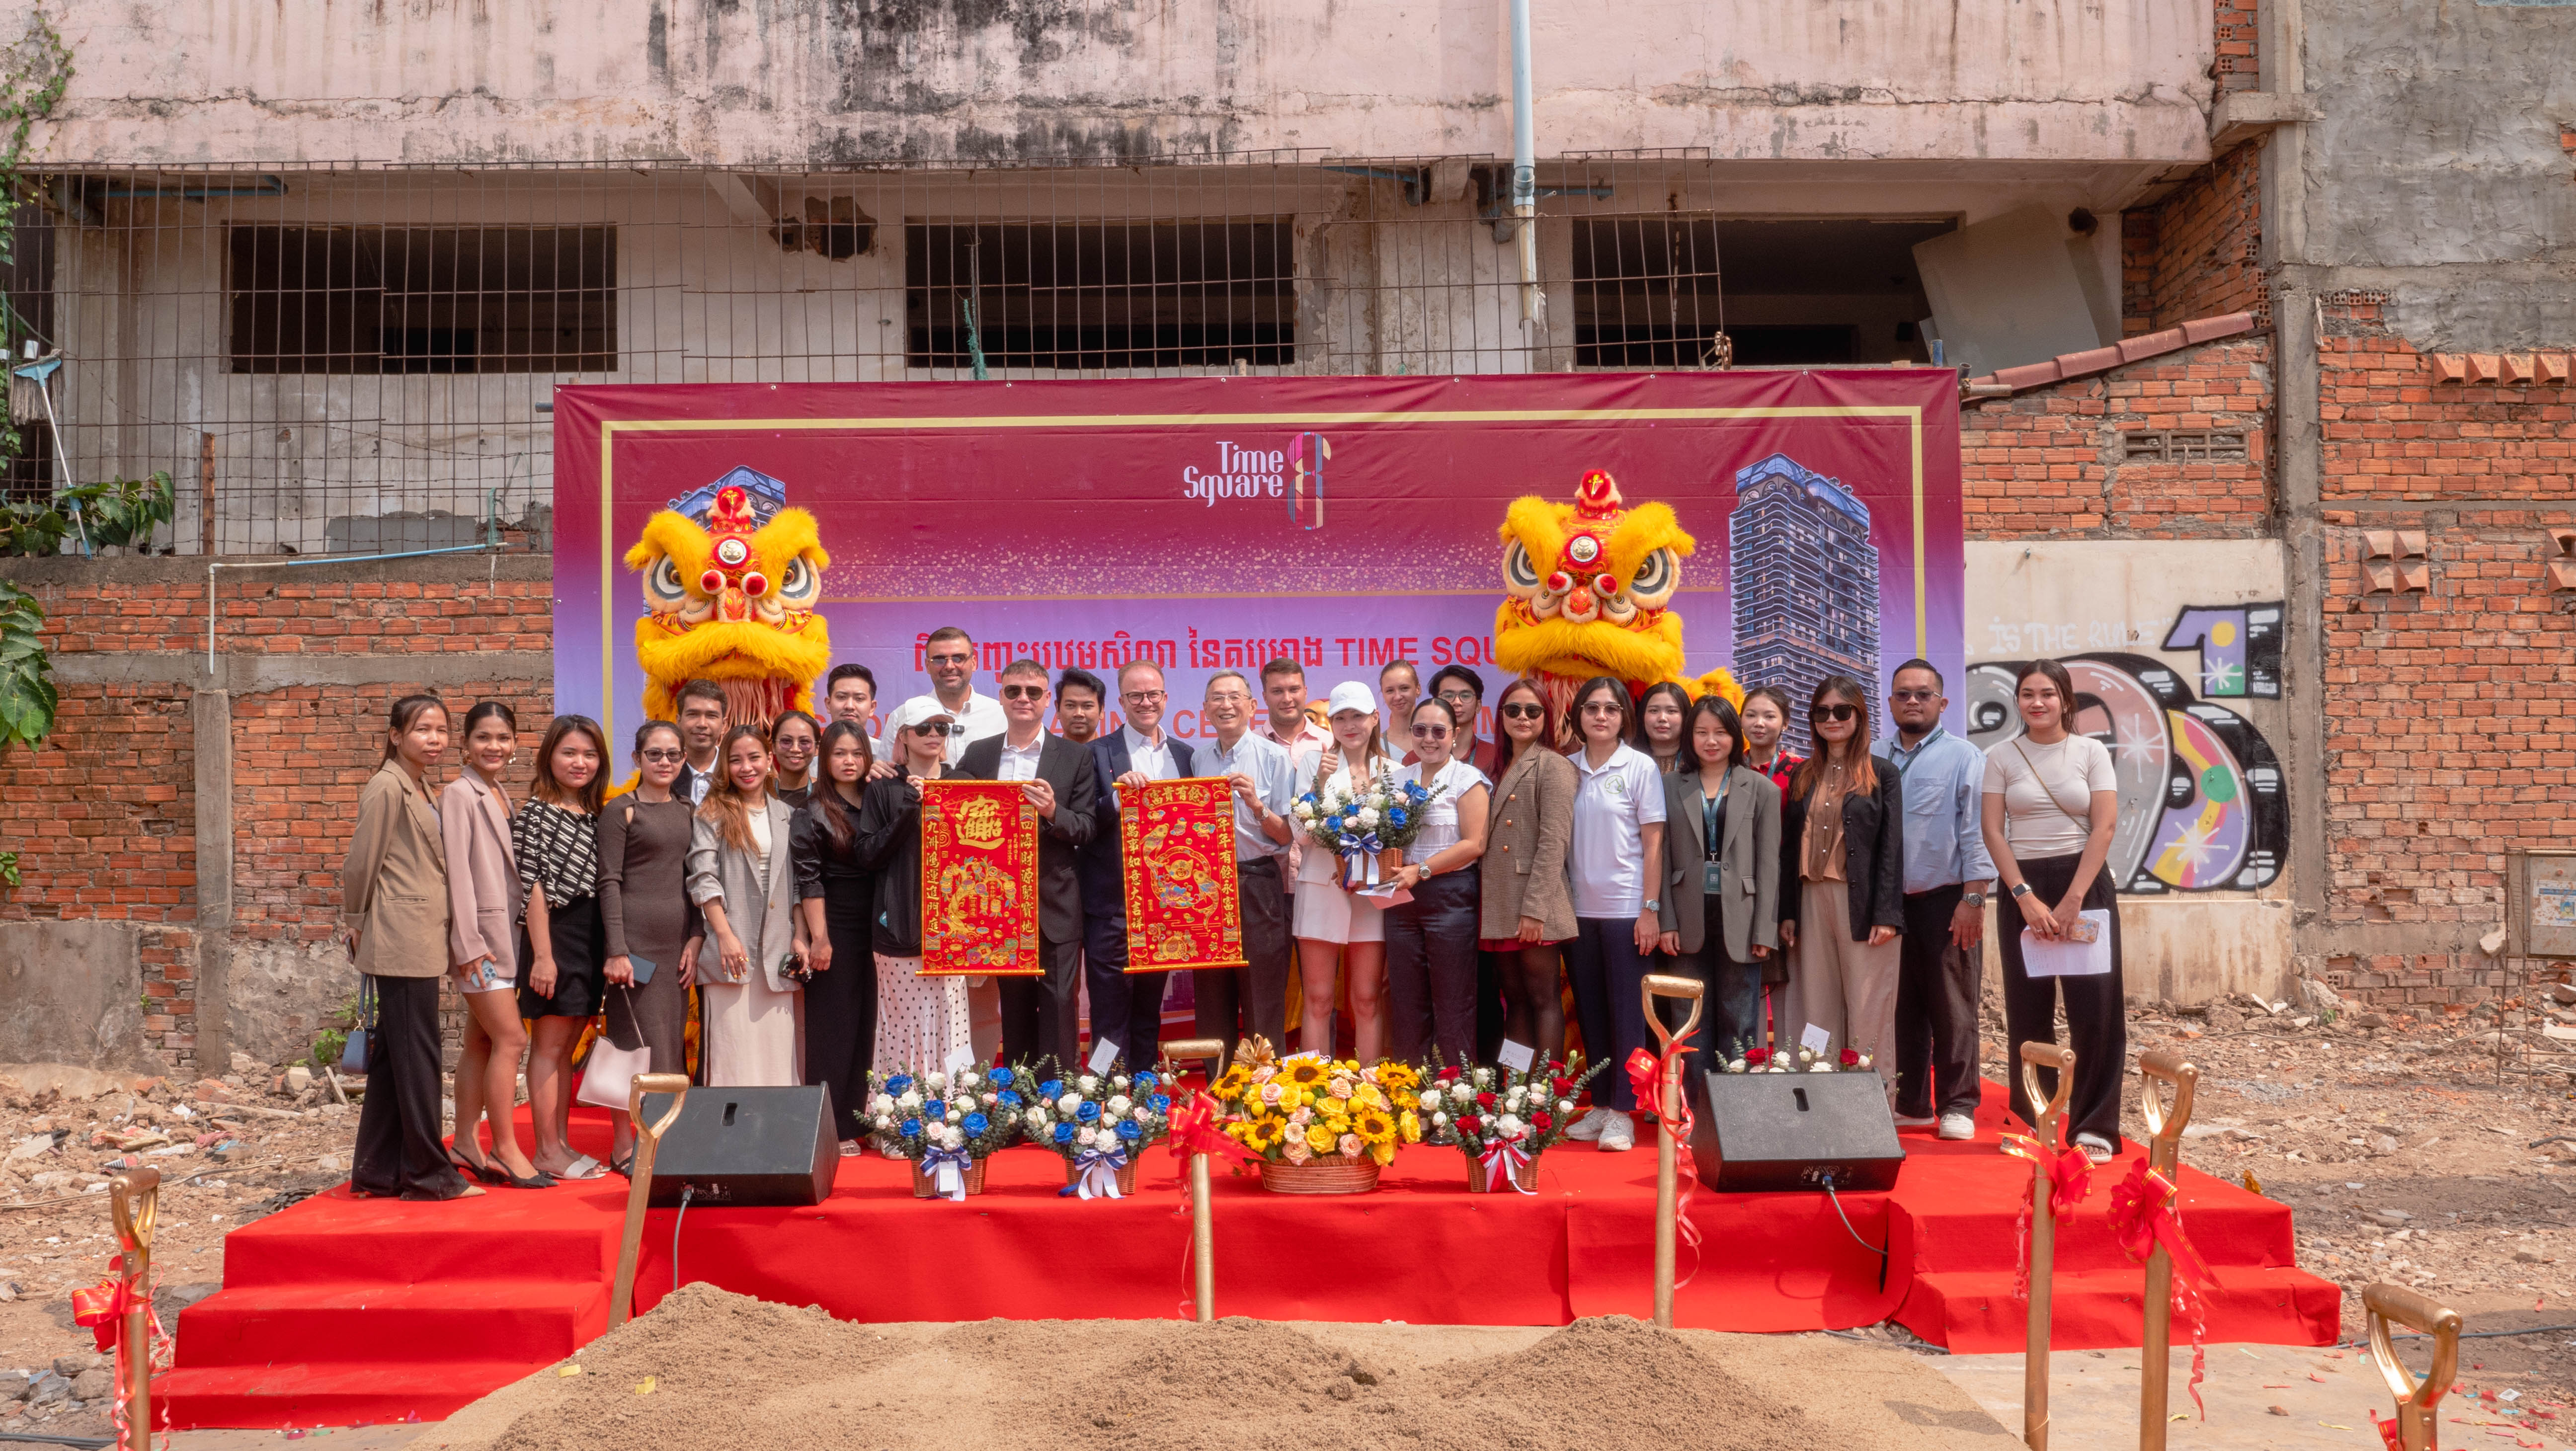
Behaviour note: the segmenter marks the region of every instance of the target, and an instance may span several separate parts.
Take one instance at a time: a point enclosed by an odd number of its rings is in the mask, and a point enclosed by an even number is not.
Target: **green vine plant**
[[[15,745],[37,746],[51,730],[56,716],[58,696],[40,634],[45,613],[35,598],[10,581],[0,580],[0,759]],[[0,881],[13,889],[21,884],[17,853],[13,850],[0,850]]]

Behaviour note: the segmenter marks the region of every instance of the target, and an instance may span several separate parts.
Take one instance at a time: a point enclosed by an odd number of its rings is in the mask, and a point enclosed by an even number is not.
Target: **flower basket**
[[[1468,1187],[1473,1193],[1505,1192],[1514,1187],[1525,1193],[1535,1193],[1537,1187],[1538,1157],[1534,1154],[1514,1165],[1510,1184],[1489,1184],[1487,1170],[1483,1159],[1468,1158]]]
[[[1261,1181],[1268,1191],[1287,1194],[1330,1195],[1366,1193],[1376,1189],[1380,1170],[1376,1162],[1365,1157],[1355,1160],[1337,1154],[1312,1159],[1303,1165],[1264,1160],[1260,1166]]]
[[[935,1176],[924,1172],[920,1162],[916,1160],[911,1164],[913,1181],[912,1195],[917,1199],[929,1199],[942,1197],[936,1183]],[[971,1196],[983,1191],[986,1173],[986,1161],[978,1158],[962,1175],[965,1194]]]
[[[1118,1193],[1122,1197],[1130,1197],[1134,1194],[1137,1165],[1133,1158],[1114,1172]],[[1066,1185],[1070,1188],[1078,1188],[1085,1172],[1075,1160],[1069,1158],[1064,1161]]]

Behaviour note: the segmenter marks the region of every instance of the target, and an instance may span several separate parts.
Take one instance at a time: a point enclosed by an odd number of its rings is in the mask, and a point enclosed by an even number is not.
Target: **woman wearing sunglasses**
[[[1822,1051],[1834,1056],[1849,1048],[1871,1057],[1891,1096],[1894,1083],[1893,1040],[1902,922],[1903,819],[1901,773],[1891,762],[1870,755],[1871,726],[1865,687],[1847,676],[1829,676],[1812,693],[1808,717],[1817,752],[1791,778],[1781,818],[1780,940],[1795,956],[1776,1029],[1777,1046],[1795,1049],[1811,1025],[1829,1035]]]
[[[879,1075],[943,1070],[954,1051],[972,1051],[968,993],[962,977],[921,977],[921,781],[947,776],[946,753],[955,718],[943,709],[894,730],[888,744],[895,757],[896,775],[868,782],[861,799],[852,854],[861,867],[875,873],[875,905],[871,944],[877,981],[876,1033],[869,1060]],[[899,1157],[890,1146],[883,1146],[888,1157]]]
[[[682,734],[671,721],[648,721],[635,732],[633,758],[638,774],[634,790],[609,803],[600,813],[598,887],[606,959],[603,964],[606,1040],[623,1051],[649,1050],[649,1071],[658,1074],[686,1073],[685,1031],[695,954],[704,930],[684,888],[693,810],[673,789],[687,759]],[[624,1110],[614,1108],[612,1170],[629,1173],[635,1134]]]
[[[1489,793],[1483,773],[1451,754],[1466,737],[1449,702],[1427,695],[1412,710],[1409,734],[1416,761],[1402,775],[1433,793],[1397,878],[1411,899],[1388,909],[1385,917],[1393,1057],[1420,1063],[1434,1045],[1447,1064],[1473,1062],[1476,1045],[1477,923],[1481,902],[1478,862],[1485,848]]]
[[[1587,1057],[1607,1066],[1593,1086],[1595,1108],[1566,1132],[1574,1139],[1597,1139],[1600,1150],[1615,1152],[1634,1148],[1634,1095],[1623,1065],[1628,1053],[1649,1043],[1640,985],[1660,942],[1666,797],[1652,759],[1626,743],[1636,729],[1626,683],[1604,675],[1588,681],[1576,691],[1566,728],[1578,745],[1570,760],[1578,778],[1567,845],[1576,931],[1566,955]]]
[[[1495,711],[1500,741],[1480,874],[1480,945],[1503,960],[1504,1038],[1533,1048],[1539,1058],[1562,1058],[1565,1044],[1560,977],[1560,949],[1577,931],[1564,864],[1578,779],[1572,765],[1549,744],[1544,691],[1524,677],[1511,682],[1501,694]]]

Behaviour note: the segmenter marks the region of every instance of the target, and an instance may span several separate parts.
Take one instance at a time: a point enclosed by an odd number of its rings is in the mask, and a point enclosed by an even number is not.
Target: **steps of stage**
[[[526,1376],[533,1367],[520,1361],[440,1360],[423,1363],[282,1363],[272,1366],[227,1366],[173,1369],[154,1381],[155,1406],[168,1406],[174,1430],[240,1427],[285,1429],[294,1427],[384,1425],[444,1419],[496,1389]]]
[[[1918,1271],[1895,1319],[1916,1335],[1959,1354],[2009,1353],[2025,1347],[2028,1302],[2013,1298],[2015,1272],[2005,1271]],[[2340,1321],[2340,1291],[2331,1283],[2288,1267],[2212,1266],[2217,1285],[2202,1294],[2210,1343],[2256,1338],[2246,1330],[2259,1327],[2265,1339],[2278,1339],[2283,1325],[2304,1324],[2316,1345],[2331,1342]],[[2051,1299],[2051,1346],[2062,1351],[2137,1347],[2142,1337],[2143,1268],[2126,1264],[2118,1270],[2056,1271]],[[2188,1344],[2189,1333],[2178,1316],[2173,1334],[2176,1344]]]

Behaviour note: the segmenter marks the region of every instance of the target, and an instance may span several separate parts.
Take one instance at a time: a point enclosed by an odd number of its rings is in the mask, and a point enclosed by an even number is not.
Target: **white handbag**
[[[631,1083],[635,1075],[650,1072],[650,1048],[641,1044],[634,1050],[618,1049],[604,1031],[592,1043],[576,1096],[576,1102],[621,1111],[629,1110]]]

